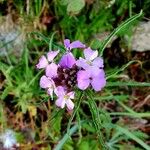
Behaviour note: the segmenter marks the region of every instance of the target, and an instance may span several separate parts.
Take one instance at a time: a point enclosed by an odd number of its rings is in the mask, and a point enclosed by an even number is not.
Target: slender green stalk
[[[131,82],[132,81],[126,82],[120,82],[116,81],[118,82],[107,82],[107,85],[105,86],[109,87],[120,86],[131,86],[135,87],[133,86],[143,87],[147,87],[148,86],[149,88],[150,84],[150,83],[142,82],[138,83],[140,82],[133,82],[135,81]]]
[[[63,137],[58,143],[54,149],[55,150],[61,150],[66,141],[67,141],[74,132],[76,132],[77,128],[78,130],[78,125],[74,125],[69,131],[69,132],[64,135]]]
[[[95,127],[98,137],[99,142],[102,150],[108,150],[108,149],[104,141],[103,136],[101,132],[101,130],[103,127],[101,123],[100,117],[99,113],[98,108],[94,100],[90,91],[87,93],[88,99],[88,101],[89,105],[93,120]]]
[[[69,133],[70,128],[72,121],[80,106],[80,104],[82,99],[83,93],[83,91],[81,91],[81,92],[78,99],[76,106],[76,108],[75,108],[73,113],[69,121],[67,128],[67,133]]]
[[[150,150],[149,144],[148,146],[146,143],[136,136],[131,132],[128,130],[120,126],[116,125],[112,125],[115,129],[121,132],[131,139],[135,141],[139,144],[146,150]]]
[[[127,116],[137,118],[147,118],[145,117],[149,118],[150,117],[150,113],[136,113],[122,112],[112,112],[108,114],[112,115],[123,116]]]

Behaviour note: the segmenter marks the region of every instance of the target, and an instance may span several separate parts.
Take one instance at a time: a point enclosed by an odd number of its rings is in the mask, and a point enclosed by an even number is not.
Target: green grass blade
[[[114,71],[116,72],[112,71],[114,72],[109,75],[107,75],[106,79],[108,79],[114,77],[119,73],[123,71],[129,66],[133,63],[135,63],[135,62],[140,64],[142,66],[141,62],[137,60],[132,60],[134,61],[130,61],[126,64],[120,68],[119,68],[116,70]]]
[[[67,132],[69,132],[72,121],[80,106],[81,100],[82,100],[83,92],[82,90],[81,92],[78,99],[76,106],[70,119],[69,118],[69,122],[67,128]]]
[[[107,82],[106,88],[107,87],[112,87],[116,86],[114,87],[119,86],[134,86],[143,87],[147,87],[148,86],[149,88],[150,84],[150,83],[142,82],[128,81],[130,82],[120,82],[116,81],[118,82]]]
[[[117,125],[113,125],[115,129],[121,132],[131,139],[135,141],[140,145],[146,150],[150,150],[150,146],[149,146],[145,143],[143,142],[145,141],[143,141],[139,138],[133,134],[133,133],[128,130]]]
[[[103,43],[99,49],[102,50],[100,52],[100,56],[102,56],[104,51],[104,50],[108,44],[117,33],[122,29],[134,21],[142,16],[143,12],[141,9],[140,13],[133,16],[128,19],[124,22],[111,33]]]
[[[58,143],[54,149],[55,150],[60,150],[64,147],[63,146],[68,139],[69,139],[71,135],[77,131],[78,127],[78,125],[74,125],[69,131],[69,132],[66,133],[63,137]]]
[[[49,43],[49,51],[52,51],[52,48],[54,36],[57,32],[56,30],[51,36]]]
[[[134,113],[124,112],[112,112],[108,114],[112,115],[123,116],[135,117],[136,118],[150,118],[150,113],[149,112],[141,113],[136,113],[132,114]]]

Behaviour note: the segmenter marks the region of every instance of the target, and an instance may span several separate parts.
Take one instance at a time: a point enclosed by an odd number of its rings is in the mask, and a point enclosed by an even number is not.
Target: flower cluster
[[[103,68],[103,59],[100,57],[98,57],[98,52],[97,50],[93,50],[89,47],[87,47],[82,43],[79,41],[75,41],[71,43],[69,39],[65,39],[64,41],[64,45],[66,50],[66,52],[60,59],[58,63],[57,64],[54,60],[59,53],[59,50],[55,51],[52,51],[48,52],[46,56],[43,55],[39,60],[38,64],[35,66],[39,69],[45,69],[45,75],[42,76],[40,80],[40,87],[46,89],[47,93],[53,98],[53,96],[54,92],[57,97],[57,99],[55,103],[58,107],[63,108],[66,104],[68,110],[72,110],[74,108],[74,104],[71,99],[74,99],[75,91],[75,87],[80,88],[78,89],[84,90],[88,88],[90,86],[96,91],[100,91],[105,85],[106,84],[105,75]],[[75,48],[78,49],[83,49],[84,57],[84,58],[80,57],[79,59],[76,59],[71,51]]]

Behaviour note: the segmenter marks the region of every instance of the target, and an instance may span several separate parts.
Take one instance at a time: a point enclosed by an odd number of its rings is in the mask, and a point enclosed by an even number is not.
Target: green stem
[[[76,107],[74,110],[74,111],[69,121],[67,128],[67,133],[69,133],[71,124],[74,117],[78,110],[79,109],[82,98],[83,94],[83,91],[82,91],[79,96],[79,98],[77,102]]]
[[[92,116],[92,117],[95,127],[98,137],[99,142],[101,147],[101,150],[108,150],[108,149],[103,139],[103,136],[100,130],[102,127],[102,126],[99,113],[98,108],[92,96],[90,90],[87,95],[89,97],[88,100],[89,105]]]

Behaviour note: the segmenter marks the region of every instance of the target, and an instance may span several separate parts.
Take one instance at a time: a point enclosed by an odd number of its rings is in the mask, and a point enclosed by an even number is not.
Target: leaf
[[[131,139],[135,141],[139,144],[146,150],[150,150],[150,148],[146,143],[136,136],[131,132],[130,131],[126,129],[121,127],[122,126],[115,125],[117,126],[114,126],[117,130],[121,132]]]
[[[100,56],[104,56],[103,55],[104,50],[108,44],[117,33],[119,32],[125,27],[130,24],[134,21],[138,19],[142,16],[143,12],[142,11],[142,9],[140,13],[133,16],[128,19],[115,29],[114,30],[106,39],[103,43],[104,44],[100,45],[99,50],[100,48]]]
[[[88,98],[88,102],[89,106],[91,112],[94,125],[97,133],[99,142],[102,149],[106,150],[108,149],[106,144],[105,146],[105,142],[103,138],[103,134],[101,133],[102,125],[99,112],[98,109],[98,108],[93,98],[93,96],[91,92],[89,91],[87,94]]]
[[[78,128],[78,125],[74,125],[69,131],[69,132],[64,135],[63,137],[58,143],[54,149],[54,150],[58,150],[62,149],[63,146],[70,137],[70,136],[76,132]]]
[[[69,2],[69,3],[67,7],[67,12],[69,13],[78,14],[85,5],[85,0],[72,0],[70,1]]]

